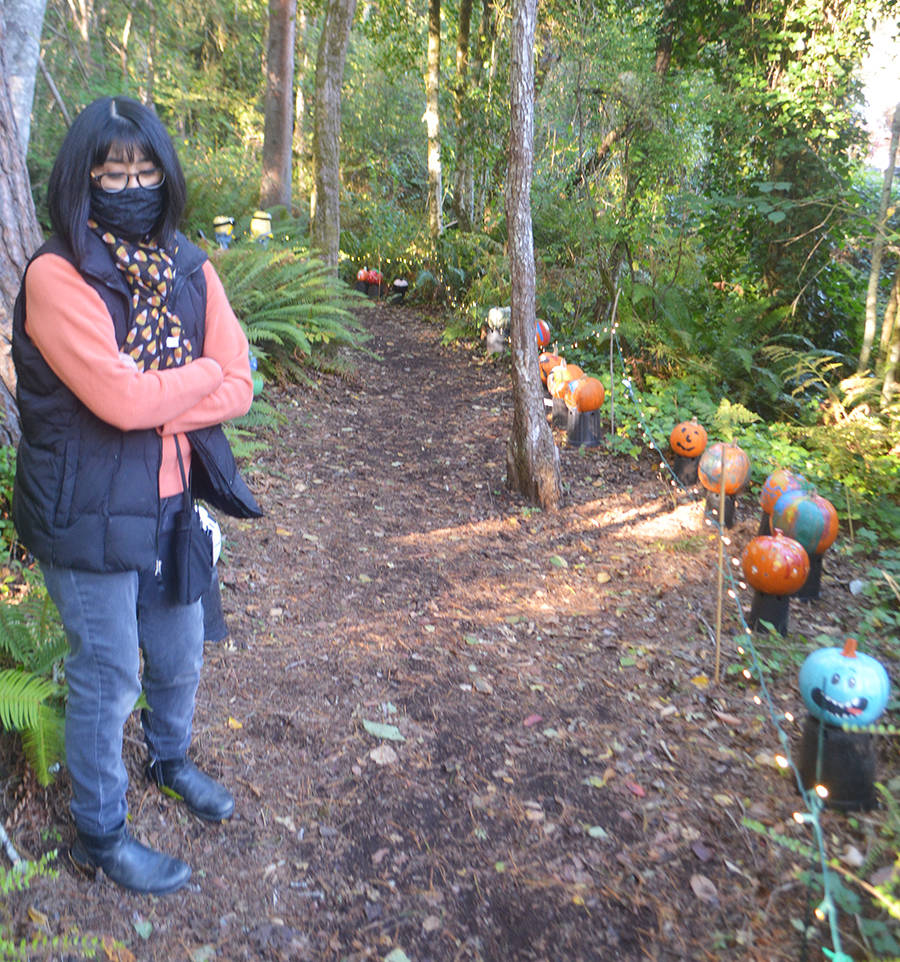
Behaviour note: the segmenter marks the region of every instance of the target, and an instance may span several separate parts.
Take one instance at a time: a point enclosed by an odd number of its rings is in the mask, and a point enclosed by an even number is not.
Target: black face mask
[[[109,193],[91,184],[91,216],[102,226],[117,236],[129,241],[136,242],[152,232],[162,217],[165,197],[164,189],[149,189],[141,187],[126,189],[116,193]]]

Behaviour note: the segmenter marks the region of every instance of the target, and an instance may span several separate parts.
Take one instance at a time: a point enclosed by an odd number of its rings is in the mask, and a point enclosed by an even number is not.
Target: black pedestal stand
[[[601,434],[600,409],[588,412],[584,412],[568,410],[567,419],[567,438],[570,445],[577,446],[583,446],[592,447],[600,444]]]
[[[734,495],[724,494],[724,526],[729,529],[733,527],[735,522],[735,515],[736,501]],[[706,499],[706,511],[718,518],[719,516],[719,501],[722,496],[719,491],[708,491]]]
[[[810,570],[807,578],[804,584],[796,594],[798,600],[807,601],[818,599],[820,595],[822,568],[822,555],[809,555],[810,565]]]
[[[798,768],[804,789],[809,790],[820,784],[829,790],[825,803],[826,807],[847,811],[873,809],[877,803],[874,786],[876,761],[875,740],[870,734],[842,729],[807,715],[802,735]]]
[[[777,632],[783,636],[787,635],[789,619],[789,606],[790,596],[779,596],[764,594],[754,589],[753,599],[747,621],[750,628],[754,630],[763,622],[771,624]]]
[[[686,457],[679,455],[674,455],[672,466],[673,473],[676,477],[683,485],[688,486],[696,484],[698,480],[698,472],[699,456],[695,457]]]

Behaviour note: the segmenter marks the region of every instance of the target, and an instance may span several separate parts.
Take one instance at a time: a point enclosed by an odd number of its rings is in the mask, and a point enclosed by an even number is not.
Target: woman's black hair
[[[165,182],[160,189],[165,191],[164,213],[155,230],[156,239],[164,248],[173,246],[175,230],[185,207],[186,187],[183,172],[170,136],[152,108],[130,98],[119,96],[100,98],[84,108],[71,125],[57,155],[48,183],[49,213],[54,231],[61,236],[79,259],[83,256],[86,225],[90,209],[90,171],[105,162],[113,146],[121,147],[126,158],[130,159],[139,150],[165,173]]]

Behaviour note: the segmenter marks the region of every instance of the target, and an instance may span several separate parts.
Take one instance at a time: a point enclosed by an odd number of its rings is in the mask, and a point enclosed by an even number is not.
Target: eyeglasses
[[[151,190],[155,190],[161,187],[165,181],[165,172],[158,168],[152,168],[133,173],[117,172],[107,172],[91,176],[92,181],[100,187],[105,193],[119,193],[126,189],[129,181],[132,177],[136,179],[139,186]]]

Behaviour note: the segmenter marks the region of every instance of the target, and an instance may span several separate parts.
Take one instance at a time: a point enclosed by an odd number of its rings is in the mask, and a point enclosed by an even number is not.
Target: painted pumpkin
[[[763,594],[781,596],[794,594],[804,585],[809,574],[810,562],[806,551],[798,542],[776,531],[774,536],[759,536],[752,539],[745,547],[741,557],[741,566],[747,582],[755,589]]]
[[[870,656],[858,651],[856,639],[848,639],[842,649],[837,647],[820,649],[809,654],[800,669],[799,678],[800,693],[811,715],[829,724],[857,727],[873,724],[886,709],[890,692],[890,681],[886,670],[882,664]]]
[[[768,476],[760,492],[760,505],[765,513],[771,515],[774,506],[783,493],[793,490],[803,490],[808,492],[815,493],[815,488],[806,478],[785,468],[778,468]]]
[[[565,404],[572,410],[580,412],[590,412],[599,409],[603,404],[605,397],[605,390],[601,381],[594,377],[586,375],[568,382],[564,396]]]
[[[568,382],[584,375],[583,370],[578,365],[572,364],[566,364],[555,367],[548,375],[547,382],[547,388],[552,398],[563,399]]]
[[[546,384],[549,373],[553,368],[565,363],[563,359],[557,355],[552,353],[545,352],[540,354],[538,360],[541,380]]]
[[[784,493],[776,502],[771,513],[771,527],[781,529],[785,534],[801,543],[810,555],[822,555],[836,538],[838,531],[838,520],[835,508],[828,500],[817,494],[811,494],[800,489],[795,489]]]
[[[363,267],[357,273],[356,277],[358,281],[366,283],[369,272],[367,268]]]
[[[737,445],[718,442],[706,448],[698,463],[698,477],[703,487],[712,492],[720,492],[724,479],[724,490],[726,494],[733,495],[743,488],[749,478],[750,466],[749,459],[745,452]]]
[[[670,447],[676,455],[689,458],[699,457],[705,450],[707,443],[707,433],[704,427],[695,420],[680,422],[672,431],[670,437]]]
[[[540,350],[546,347],[550,344],[551,333],[550,328],[546,321],[539,319],[536,322],[536,336],[538,349]]]

